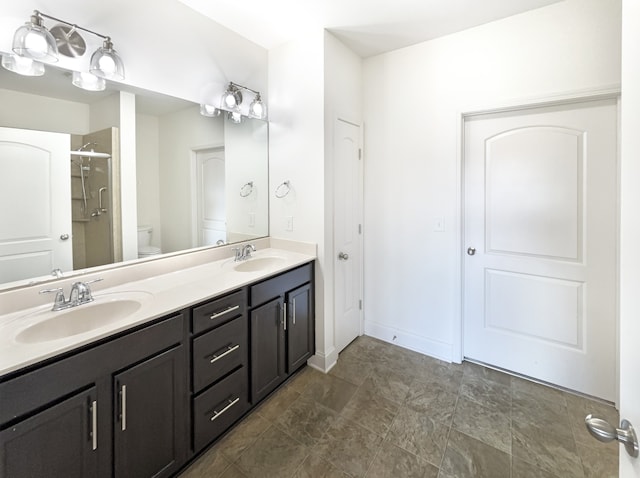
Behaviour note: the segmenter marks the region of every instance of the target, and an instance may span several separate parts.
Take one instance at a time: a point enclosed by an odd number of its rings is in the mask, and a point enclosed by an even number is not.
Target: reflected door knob
[[[476,251],[476,249],[472,247],[469,247],[467,250],[467,254],[471,256],[475,255]]]
[[[338,258],[339,260],[343,260],[345,261],[349,259],[349,255],[346,253],[341,252],[338,254]]]
[[[628,420],[622,420],[620,428],[615,427],[604,420],[596,417],[590,414],[585,417],[585,424],[588,430],[593,437],[602,442],[608,442],[616,440],[623,444],[628,454],[636,459],[639,455],[639,449],[638,440],[634,428]]]
[[[62,234],[61,236],[60,234],[60,239],[64,241],[68,240],[69,239],[69,235],[67,234]]]

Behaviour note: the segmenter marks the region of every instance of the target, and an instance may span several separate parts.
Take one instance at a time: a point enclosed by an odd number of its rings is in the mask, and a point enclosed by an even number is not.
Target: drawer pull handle
[[[218,411],[214,410],[213,415],[210,419],[210,421],[213,421],[219,417],[237,403],[239,402],[240,398],[238,397],[233,400],[229,399],[227,404],[222,410]]]
[[[91,409],[91,432],[92,446],[92,450],[96,450],[98,446],[97,437],[98,439],[97,432],[98,432],[97,427],[98,426],[97,421],[97,401],[95,400],[91,402],[90,411]]]
[[[214,354],[212,359],[210,361],[211,364],[215,363],[215,362],[229,354],[238,349],[239,349],[240,345],[236,344],[235,346],[228,346],[226,351],[220,354],[221,355],[216,355]]]
[[[236,310],[240,308],[240,307],[241,306],[238,305],[234,306],[229,306],[228,308],[214,314],[210,316],[211,321],[212,320],[222,316],[228,313]]]

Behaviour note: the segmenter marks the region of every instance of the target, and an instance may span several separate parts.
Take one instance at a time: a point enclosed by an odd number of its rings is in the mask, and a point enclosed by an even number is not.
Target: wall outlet
[[[444,232],[445,230],[445,221],[444,217],[440,216],[436,217],[434,217],[434,224],[433,228],[434,232]]]
[[[251,212],[250,214],[249,212],[249,217],[248,226],[251,227],[255,227],[255,213]]]
[[[293,216],[286,216],[285,219],[285,230],[288,231],[293,231]]]

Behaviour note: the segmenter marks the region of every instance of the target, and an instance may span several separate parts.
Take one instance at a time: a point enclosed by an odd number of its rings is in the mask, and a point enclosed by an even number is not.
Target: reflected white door
[[[465,120],[465,241],[464,324],[464,353],[465,357],[611,401],[616,399],[616,291],[617,117],[617,99],[610,99],[473,117]]]
[[[640,159],[640,91],[640,1],[622,0],[622,91],[621,114],[621,166],[620,281],[620,418],[629,420],[635,428],[637,434],[640,424],[640,374],[637,369],[640,362],[640,250],[638,246],[640,242]],[[624,447],[620,445],[620,478],[640,478],[640,459],[629,456]]]
[[[334,127],[334,249],[335,258],[334,287],[335,315],[335,337],[336,347],[339,352],[362,333],[361,307],[362,289],[361,225],[362,209],[362,166],[360,144],[360,127],[346,121],[336,120]]]
[[[70,192],[70,136],[66,134],[8,128],[0,128],[0,205],[0,283],[47,275],[55,268],[68,271],[73,269],[72,254]]]
[[[217,241],[227,241],[226,232],[225,167],[225,154],[223,147],[196,151],[196,208],[197,242],[195,246],[215,245]]]

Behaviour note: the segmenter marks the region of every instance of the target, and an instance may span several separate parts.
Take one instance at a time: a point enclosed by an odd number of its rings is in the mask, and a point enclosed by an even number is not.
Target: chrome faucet
[[[245,260],[251,258],[251,252],[256,252],[256,247],[252,244],[248,244],[242,247],[233,248],[234,254],[234,261],[237,262]]]
[[[65,298],[63,288],[58,288],[46,289],[39,291],[40,294],[47,293],[56,293],[53,306],[51,310],[56,311],[67,309],[94,301],[90,288],[88,284],[103,280],[101,277],[90,281],[82,282],[80,281],[73,283],[68,301]]]

